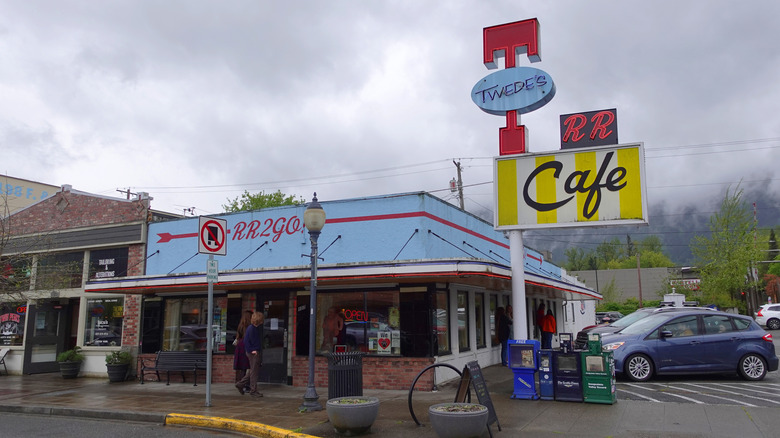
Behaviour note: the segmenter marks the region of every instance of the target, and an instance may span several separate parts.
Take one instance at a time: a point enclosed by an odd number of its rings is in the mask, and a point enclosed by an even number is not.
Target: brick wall
[[[14,227],[13,234],[24,234],[45,232],[102,225],[126,223],[147,219],[147,212],[143,201],[128,201],[114,198],[114,199],[76,193],[68,191],[61,191],[37,204],[17,212],[13,216],[13,221],[24,226]]]
[[[419,373],[426,367],[434,363],[433,358],[412,358],[367,356],[362,359],[363,373],[363,387],[367,389],[384,389],[407,390]],[[293,386],[300,386],[304,387],[308,385],[308,358],[304,356],[294,356],[293,361]],[[318,356],[315,359],[315,377],[314,381],[316,387],[328,387],[328,366],[326,357]],[[428,391],[432,390],[434,383],[434,375],[430,370],[420,377],[415,387],[416,390]]]

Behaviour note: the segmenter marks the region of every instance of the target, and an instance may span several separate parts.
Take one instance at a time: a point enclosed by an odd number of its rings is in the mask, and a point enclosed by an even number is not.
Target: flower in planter
[[[435,406],[433,409],[437,411],[444,412],[479,412],[487,409],[485,406],[477,404],[446,404],[444,405]]]
[[[332,403],[338,404],[347,405],[362,404],[369,403],[372,401],[371,400],[363,398],[340,398],[336,400]]]

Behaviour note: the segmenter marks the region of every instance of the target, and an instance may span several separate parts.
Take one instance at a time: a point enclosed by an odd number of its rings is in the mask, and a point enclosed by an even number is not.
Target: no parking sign
[[[226,255],[227,220],[201,216],[199,220],[198,252],[203,254],[218,255]]]

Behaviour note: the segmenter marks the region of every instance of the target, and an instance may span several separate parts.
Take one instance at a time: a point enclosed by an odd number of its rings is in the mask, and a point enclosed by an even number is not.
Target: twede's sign
[[[496,197],[495,229],[504,230],[560,227],[647,224],[647,208],[643,143],[545,153],[496,157],[494,169],[494,190]]]
[[[552,79],[548,74],[541,70],[529,67],[516,67],[497,71],[483,78],[472,88],[471,97],[473,102],[485,112],[495,115],[504,115],[509,111],[515,110],[520,114],[528,113],[544,106],[554,97],[556,89]]]

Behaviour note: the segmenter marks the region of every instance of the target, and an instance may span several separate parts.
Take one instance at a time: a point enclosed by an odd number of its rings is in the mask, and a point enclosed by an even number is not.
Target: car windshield
[[[658,325],[677,315],[670,313],[660,313],[658,314],[652,314],[627,327],[626,327],[619,331],[620,334],[640,334],[644,333]]]
[[[651,312],[645,311],[636,311],[615,321],[610,324],[610,326],[619,328],[623,328],[628,326],[652,314]]]

